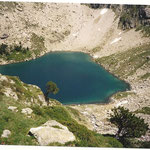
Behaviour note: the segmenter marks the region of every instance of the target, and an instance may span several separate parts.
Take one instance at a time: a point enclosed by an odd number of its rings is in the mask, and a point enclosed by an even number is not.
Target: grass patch
[[[128,97],[130,94],[132,96],[136,94],[132,92],[128,92],[124,91],[126,92],[119,92],[112,96],[116,99],[120,99]]]
[[[142,76],[141,75],[141,79],[146,79],[150,77],[150,73],[147,73]]]
[[[36,56],[40,54],[40,52],[46,50],[44,43],[44,38],[41,36],[39,36],[34,33],[32,33],[31,42],[31,46],[34,51],[34,52]]]
[[[52,126],[53,128],[62,129],[60,126],[54,125],[56,126]]]
[[[33,101],[32,103],[37,103],[41,105],[41,101],[39,99],[38,95],[42,95],[43,94],[41,90],[39,88],[33,87],[31,84],[29,87],[29,85],[22,82],[18,77],[14,76],[6,76],[8,80],[9,81],[3,80],[1,83],[0,90],[2,95],[2,92],[3,94],[5,88],[9,88],[14,92],[16,93],[19,99],[17,100],[21,103],[27,102],[31,102],[31,98]],[[14,81],[13,82],[13,83],[10,82]]]
[[[142,32],[144,37],[150,37],[150,26],[145,26],[141,25],[137,27],[136,30],[137,31],[141,31]]]
[[[27,53],[19,52],[13,51],[15,52],[12,52],[9,56],[8,54],[7,59],[8,61],[13,60],[18,61],[22,61],[26,59],[31,57],[32,55],[31,56],[32,52],[31,51],[25,52]]]
[[[70,144],[74,144],[75,146],[88,147],[112,147],[111,142],[111,140],[106,137],[103,137],[103,136],[92,131],[88,129],[84,126],[79,124],[72,118],[70,114],[64,106],[60,106],[46,107],[40,108],[39,106],[35,106],[39,108],[34,109],[36,108],[34,107],[33,109],[35,114],[38,114],[39,116],[43,116],[43,117],[48,119],[49,118],[55,120],[68,127],[68,128],[76,137],[76,142]],[[122,147],[122,144],[117,144],[119,142],[115,139],[112,140],[116,141],[116,144],[118,147]]]
[[[134,113],[141,113],[150,115],[150,107],[143,107],[142,109],[134,111],[136,112]]]
[[[141,69],[145,67],[145,68],[149,66],[150,64],[150,60],[146,58],[148,57],[146,56],[150,56],[150,44],[145,44],[145,45],[135,48],[128,50],[124,52],[119,53],[104,57],[96,59],[96,62],[99,63],[112,73],[123,79],[128,77],[129,76],[133,75],[136,71],[137,69],[141,68]]]
[[[95,53],[101,50],[103,48],[99,46],[92,49],[93,54],[94,53]]]
[[[16,92],[19,98],[17,101],[10,97],[0,94],[0,121],[1,119],[0,126],[0,135],[2,134],[3,130],[7,129],[11,131],[12,135],[8,138],[1,138],[0,136],[0,144],[15,145],[38,145],[38,144],[35,138],[28,136],[28,131],[29,133],[30,128],[37,127],[43,124],[49,120],[55,120],[64,125],[67,126],[70,131],[75,135],[76,139],[77,140],[73,142],[69,142],[64,145],[62,145],[58,143],[52,143],[51,145],[71,146],[94,147],[112,147],[116,145],[118,146],[116,147],[122,147],[122,146],[116,139],[112,139],[105,137],[90,130],[86,127],[85,126],[80,124],[74,119],[73,120],[72,114],[74,114],[74,116],[79,117],[79,112],[74,109],[70,108],[67,106],[60,105],[60,103],[53,106],[44,106],[42,107],[37,104],[33,100],[31,103],[31,98],[36,98],[37,96],[41,91],[37,88],[30,85],[28,85],[20,81],[19,77],[14,77],[6,76],[8,81],[4,83],[6,89],[6,86],[10,88],[15,92]],[[34,111],[33,112],[30,116],[30,118],[29,119],[27,115],[22,114],[21,112],[23,108],[29,107],[27,103],[25,102],[30,102],[31,104],[30,108]],[[14,112],[8,109],[9,106],[13,106],[17,107],[18,112]],[[59,126],[54,126],[52,127],[61,129],[60,128]],[[1,88],[5,88],[2,84]]]
[[[32,57],[32,51],[30,51],[28,47],[26,48],[22,46],[21,41],[19,45],[15,45],[14,43],[14,45],[10,45],[4,44],[2,43],[0,46],[0,58],[6,61],[13,61],[11,60],[16,61],[18,62],[23,61],[27,59]]]
[[[81,117],[80,116],[80,112],[77,110],[71,107],[67,106],[66,105],[67,110],[77,118]]]

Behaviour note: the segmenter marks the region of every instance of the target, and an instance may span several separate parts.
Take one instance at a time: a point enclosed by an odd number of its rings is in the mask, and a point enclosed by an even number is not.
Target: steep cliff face
[[[115,4],[117,5],[111,4],[90,4],[87,6],[89,6],[94,9],[106,8],[110,8],[111,9],[116,13],[119,18],[119,20],[118,27],[124,30],[128,29],[135,28],[141,25],[144,26],[149,26],[150,24],[150,7],[145,5],[119,5]]]
[[[123,28],[124,29],[129,29],[138,27],[142,25],[143,26],[149,26],[150,24],[150,10],[149,6],[141,6],[143,5],[139,6],[141,5],[136,6],[128,5],[124,5],[122,8],[120,16],[119,27]]]

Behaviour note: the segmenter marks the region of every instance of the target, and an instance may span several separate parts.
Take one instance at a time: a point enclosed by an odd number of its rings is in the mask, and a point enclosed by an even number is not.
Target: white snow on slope
[[[121,38],[120,36],[119,38],[115,38],[110,44],[112,44],[117,42],[122,39]]]
[[[94,55],[93,58],[98,58],[98,55]]]
[[[72,34],[73,36],[77,36],[78,35],[78,31],[77,33]]]
[[[105,8],[103,9],[102,9],[100,13],[102,15],[104,14],[109,10]]]

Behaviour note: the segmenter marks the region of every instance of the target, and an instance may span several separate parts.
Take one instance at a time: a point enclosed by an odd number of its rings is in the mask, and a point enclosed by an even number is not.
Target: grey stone
[[[47,121],[46,123],[39,127],[35,128],[31,128],[29,132],[29,134],[34,136],[37,140],[40,145],[48,145],[48,144],[57,142],[63,144],[67,143],[65,142],[74,141],[75,139],[75,137],[72,132],[70,132],[66,126],[64,126],[56,121],[54,120],[49,120],[51,121]]]
[[[7,138],[11,135],[11,131],[8,130],[4,130],[1,136],[3,138]]]
[[[21,113],[28,115],[29,115],[34,111],[30,108],[25,108],[23,109],[22,109]]]
[[[18,112],[17,107],[13,106],[9,106],[8,109],[14,112]]]

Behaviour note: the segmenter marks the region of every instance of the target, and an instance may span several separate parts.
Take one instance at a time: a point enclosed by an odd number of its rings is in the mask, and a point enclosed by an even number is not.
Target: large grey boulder
[[[11,135],[11,131],[7,130],[3,130],[3,132],[1,136],[3,138],[7,138]]]
[[[63,144],[67,143],[65,142],[74,141],[75,139],[75,137],[72,132],[70,132],[66,126],[64,126],[56,121],[54,120],[49,120],[51,121],[47,121],[46,123],[39,127],[35,128],[31,128],[29,132],[29,134],[34,136],[37,140],[39,144],[45,146],[43,145],[48,145],[48,144],[57,142]]]

